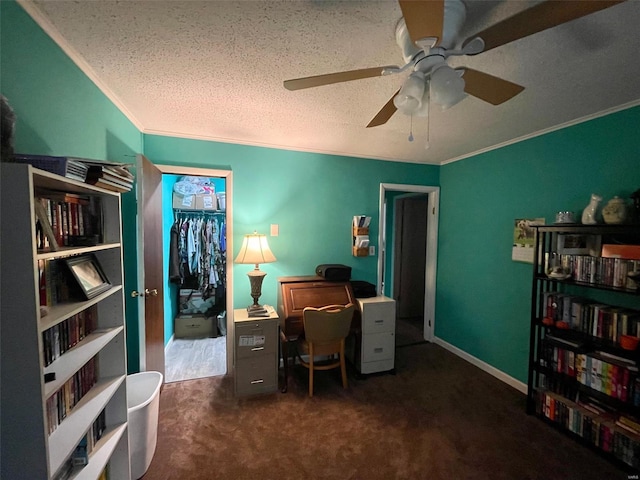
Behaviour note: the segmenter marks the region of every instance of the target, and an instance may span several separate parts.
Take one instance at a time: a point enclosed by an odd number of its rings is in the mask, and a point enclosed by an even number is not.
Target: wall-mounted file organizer
[[[360,257],[368,256],[369,252],[369,225],[372,218],[362,215],[354,216],[352,228],[352,250],[353,256]]]

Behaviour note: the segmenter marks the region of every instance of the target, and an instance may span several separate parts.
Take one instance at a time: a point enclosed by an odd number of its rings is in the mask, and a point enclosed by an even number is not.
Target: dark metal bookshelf
[[[609,273],[605,276],[604,267],[596,273],[590,269],[588,282],[578,270],[576,257],[581,256],[580,262],[603,262],[599,257],[602,244],[640,245],[640,225],[610,225],[555,224],[534,226],[535,235],[532,284],[527,406],[527,411],[628,471],[640,473],[640,436],[632,432],[626,433],[615,422],[622,415],[640,422],[640,392],[633,392],[633,386],[640,390],[640,382],[635,382],[635,378],[640,376],[640,347],[634,350],[624,350],[618,341],[622,324],[618,315],[610,317],[616,326],[591,330],[595,318],[585,325],[586,314],[578,321],[566,323],[566,317],[555,310],[558,297],[569,298],[572,310],[574,300],[579,299],[587,305],[596,304],[633,313],[630,321],[635,331],[640,318],[632,312],[640,311],[640,283],[626,282],[626,273],[612,283]],[[598,386],[584,384],[577,377],[577,359],[580,354],[585,355],[591,363],[594,359],[616,366],[614,372],[623,369],[629,377],[625,401],[611,391],[600,391]],[[596,434],[591,438],[584,438],[564,425],[568,418],[549,418],[549,413],[541,402],[543,398],[577,412],[577,418],[610,430],[606,434],[617,434],[615,449]],[[588,249],[560,249],[559,238],[565,235],[589,237],[596,240]],[[559,352],[572,352],[566,357],[572,360],[572,374],[559,371],[556,364],[550,365],[549,348],[560,357]],[[570,276],[566,278],[550,278],[547,274],[554,261],[560,261]],[[607,297],[614,300],[606,304],[597,298],[596,291],[606,292]],[[625,262],[621,269],[637,267],[637,263],[629,263],[628,259],[619,259],[615,263]],[[585,404],[602,406],[602,413],[592,412]],[[547,301],[553,302],[555,318],[549,317]],[[616,298],[622,305],[615,304]]]

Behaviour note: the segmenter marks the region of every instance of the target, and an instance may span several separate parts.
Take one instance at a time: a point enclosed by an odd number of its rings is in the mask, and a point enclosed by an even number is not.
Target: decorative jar
[[[627,206],[625,200],[617,196],[615,196],[602,208],[602,213],[605,223],[610,224],[621,224],[625,222],[627,218]]]

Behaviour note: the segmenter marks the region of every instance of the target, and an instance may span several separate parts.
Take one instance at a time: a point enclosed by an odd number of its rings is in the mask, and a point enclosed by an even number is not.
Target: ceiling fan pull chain
[[[413,142],[414,139],[412,131],[412,125],[413,115],[410,115],[410,133],[408,139],[409,142]]]
[[[426,120],[427,122],[426,131],[426,135],[425,150],[430,148],[430,116],[431,118],[430,111],[431,101],[429,101],[427,105],[427,116]]]

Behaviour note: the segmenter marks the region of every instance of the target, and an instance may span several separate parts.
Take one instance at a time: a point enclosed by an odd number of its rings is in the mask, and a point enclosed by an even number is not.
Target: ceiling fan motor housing
[[[400,18],[396,26],[396,42],[401,49],[403,58],[406,64],[410,62],[422,51],[435,46],[447,49],[452,49],[458,40],[459,33],[466,19],[466,8],[462,0],[445,0],[444,8],[443,29],[441,33],[441,38],[430,37],[424,42],[420,42],[420,46],[416,45],[411,39],[410,35],[403,17]],[[439,35],[441,32],[434,32],[434,35]]]

